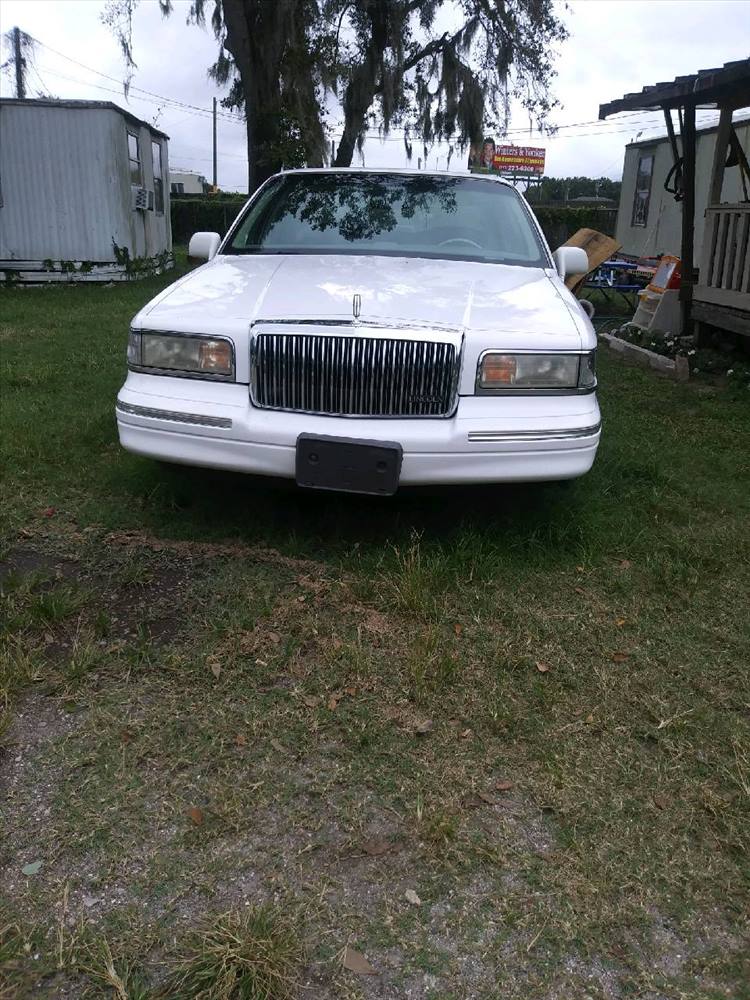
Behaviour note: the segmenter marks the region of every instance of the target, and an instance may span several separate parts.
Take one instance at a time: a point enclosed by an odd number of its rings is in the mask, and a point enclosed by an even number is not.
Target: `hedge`
[[[173,199],[171,203],[172,237],[175,244],[186,244],[194,232],[201,231],[217,232],[224,236],[246,201],[241,198],[225,198],[209,196],[203,197]],[[556,249],[580,228],[592,228],[610,236],[614,235],[618,211],[611,209],[577,207],[531,206],[552,249]]]
[[[223,237],[247,200],[243,198],[221,198],[211,197],[180,198],[171,200],[170,208],[173,244],[187,244],[194,233],[200,231],[217,232]]]
[[[617,209],[557,206],[530,206],[538,221],[552,250],[563,244],[580,228],[591,228],[609,236],[614,236],[617,218]]]

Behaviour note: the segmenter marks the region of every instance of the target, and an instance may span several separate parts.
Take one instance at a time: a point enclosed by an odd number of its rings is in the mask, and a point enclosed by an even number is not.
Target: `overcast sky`
[[[553,118],[561,131],[552,139],[528,132],[528,121],[520,109],[512,114],[510,140],[547,147],[546,173],[553,176],[578,175],[620,177],[625,143],[637,137],[647,138],[664,132],[660,114],[622,115],[598,124],[598,105],[650,84],[750,56],[750,0],[572,0],[561,12],[571,35],[558,52],[555,94],[562,105]],[[186,25],[189,0],[175,0],[173,16],[163,21],[156,0],[141,0],[134,22],[134,49],[138,66],[127,102],[122,93],[123,62],[115,40],[99,19],[105,0],[0,0],[0,27],[3,32],[17,25],[39,41],[30,78],[31,97],[41,92],[63,98],[112,100],[170,135],[169,166],[197,171],[211,177],[211,100],[224,95],[207,77],[206,70],[217,54],[212,31]],[[244,124],[224,110],[219,121],[219,186],[226,189],[247,191]],[[407,166],[403,141],[395,135],[386,141],[368,138],[363,156],[367,166]],[[446,167],[447,147],[434,147],[428,155],[428,166]],[[5,97],[14,95],[9,79],[3,76],[0,91]],[[463,169],[466,157],[456,154],[450,169]],[[699,120],[711,124],[717,116],[699,111]]]

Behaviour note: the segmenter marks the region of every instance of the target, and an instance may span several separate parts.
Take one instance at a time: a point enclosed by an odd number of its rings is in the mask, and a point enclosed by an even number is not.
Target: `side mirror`
[[[588,273],[589,267],[588,257],[585,250],[579,247],[567,246],[562,246],[553,253],[553,258],[558,274],[562,280],[571,275],[584,275]]]
[[[210,261],[216,254],[221,242],[221,238],[218,233],[212,232],[198,232],[193,235],[190,240],[188,250],[188,259]]]

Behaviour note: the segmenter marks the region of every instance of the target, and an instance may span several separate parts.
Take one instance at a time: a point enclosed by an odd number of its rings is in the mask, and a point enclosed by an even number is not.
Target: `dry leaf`
[[[550,666],[542,661],[537,661],[535,665],[537,670],[541,673],[549,672]]]
[[[612,661],[615,663],[622,663],[626,662],[629,658],[629,654],[622,652],[616,652],[612,654]]]
[[[503,779],[496,782],[495,786],[495,790],[501,792],[510,791],[514,786],[514,782],[507,779]]]
[[[235,736],[235,744],[239,747],[243,747],[247,745],[247,737],[243,734],[240,733]]]
[[[433,727],[433,723],[431,719],[426,719],[417,723],[414,728],[415,735],[424,735],[432,731]]]
[[[421,905],[421,900],[417,893],[412,889],[407,889],[404,894],[407,901],[413,905],[417,906]]]
[[[586,717],[585,722],[588,724],[592,724],[594,721],[594,717],[591,713]]]
[[[131,732],[126,728],[122,728],[120,735],[121,741],[126,744],[131,742],[133,737]]]
[[[348,970],[363,975],[377,975],[376,971],[365,958],[361,953],[346,945],[342,958],[343,967]]]
[[[317,696],[309,695],[305,695],[302,699],[305,705],[309,708],[316,708],[320,703],[321,699]]]
[[[461,732],[460,737],[463,739],[469,739],[473,732],[471,728],[468,728]]]
[[[586,568],[582,565],[580,565],[576,567],[576,571],[579,573],[584,573]]]
[[[619,564],[620,568],[625,569],[629,569],[631,566],[631,562],[627,559],[622,559]]]
[[[202,810],[196,806],[192,806],[187,810],[187,814],[195,826],[203,825],[204,817]]]
[[[487,804],[494,805],[495,803],[495,798],[490,794],[481,790],[476,793],[480,799]]]
[[[352,686],[348,686],[343,690],[346,694],[352,697],[356,695],[357,691],[356,686],[350,685]]]
[[[297,597],[297,601],[301,603],[303,603],[307,600],[305,595],[301,595]]]
[[[579,594],[580,595],[585,595],[585,591],[583,588],[579,587],[575,587],[574,589],[575,593]]]
[[[626,619],[622,618],[618,618],[615,623],[617,627],[621,627],[626,623]]]
[[[52,507],[48,507],[42,510],[42,516],[49,518],[56,514],[56,508]]]
[[[375,857],[380,856],[390,851],[393,845],[388,840],[381,838],[374,837],[362,842],[362,848],[366,854]]]
[[[338,692],[331,695],[328,702],[328,709],[331,711],[335,711],[337,708],[342,696],[340,692]]]
[[[342,648],[343,644],[342,640],[335,636],[331,641],[333,648],[338,651]]]
[[[267,633],[267,637],[271,643],[278,644],[281,640],[280,635],[275,632],[271,631]]]
[[[271,739],[270,742],[271,746],[279,753],[286,754],[286,748],[276,739]]]
[[[455,634],[460,637],[460,634],[461,636],[463,630],[463,626],[459,623],[455,623],[453,627]]]
[[[208,657],[207,662],[214,677],[218,679],[221,673],[221,666],[217,657],[212,655]]]
[[[653,802],[661,811],[668,807],[669,801],[666,796],[657,793],[652,796]]]

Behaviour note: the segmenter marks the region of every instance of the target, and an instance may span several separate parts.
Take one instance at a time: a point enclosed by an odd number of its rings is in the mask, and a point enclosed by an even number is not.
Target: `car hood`
[[[134,326],[233,335],[248,331],[252,323],[285,321],[319,323],[353,321],[357,295],[361,326],[423,327],[426,335],[448,329],[461,332],[492,333],[495,346],[581,350],[581,318],[564,289],[560,292],[547,271],[538,268],[416,258],[308,254],[220,256],[182,278],[145,307],[134,320]]]

